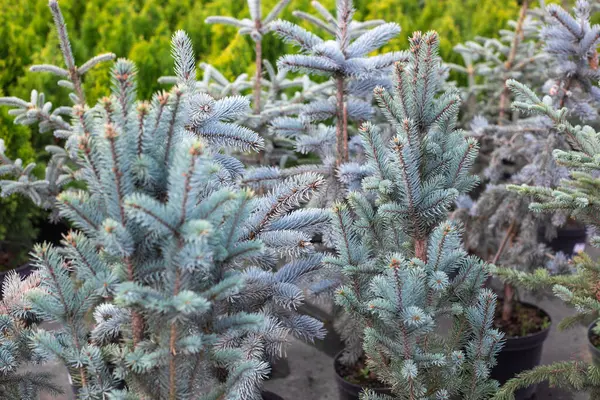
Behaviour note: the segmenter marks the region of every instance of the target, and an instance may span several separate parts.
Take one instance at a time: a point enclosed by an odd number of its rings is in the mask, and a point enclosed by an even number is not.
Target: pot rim
[[[600,318],[598,318],[594,320],[588,325],[587,332],[587,336],[586,334],[589,344],[592,345],[595,349],[596,347],[591,343],[590,336],[592,332],[592,328],[597,324],[600,323]],[[600,349],[597,350],[600,351]]]
[[[549,313],[539,306],[529,302],[525,301],[516,301],[516,302],[536,309],[541,311],[545,314],[549,321],[548,325],[545,329],[523,336],[509,336],[505,334],[504,340],[521,340],[533,338],[541,336],[547,335],[551,328],[553,323],[552,319]],[[498,298],[501,299],[503,300],[503,298]]]
[[[273,396],[273,398],[279,399],[283,400],[283,398],[276,393],[269,390],[265,390],[265,389],[261,390],[261,396],[269,395],[267,396]]]
[[[20,275],[22,277],[23,277],[23,273],[29,273],[36,269],[34,265],[32,263],[28,262],[26,263],[14,268],[0,271],[0,284],[1,284],[5,276],[9,273],[13,271]]]
[[[341,351],[337,353],[333,359],[333,367],[336,377],[337,380],[343,381],[346,385],[359,389],[365,389],[365,387],[361,386],[361,385],[350,382],[339,374],[337,370],[336,365],[338,364],[338,360],[342,355],[345,350],[341,350]],[[388,391],[392,390],[388,387],[382,386],[383,387],[370,388],[371,390],[378,391]]]

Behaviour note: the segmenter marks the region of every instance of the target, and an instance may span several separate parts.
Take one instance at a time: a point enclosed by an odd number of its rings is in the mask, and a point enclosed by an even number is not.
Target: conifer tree
[[[262,83],[262,68],[263,64],[262,51],[262,37],[271,30],[275,20],[291,0],[280,0],[273,8],[266,17],[262,18],[262,13],[261,0],[247,0],[248,6],[250,12],[251,20],[245,19],[240,20],[232,17],[222,16],[211,16],[206,19],[205,23],[217,23],[231,25],[235,26],[239,28],[238,34],[248,34],[255,43],[255,73],[253,87],[253,105],[255,114],[260,113],[261,109]]]
[[[380,20],[361,22],[353,20],[354,11],[352,0],[336,0],[336,18],[319,2],[312,2],[321,18],[299,11],[294,12],[296,16],[305,20],[335,38],[334,40],[325,40],[299,26],[286,21],[278,20],[273,23],[273,30],[286,41],[299,47],[301,54],[285,55],[279,59],[277,65],[281,69],[313,75],[330,77],[335,83],[335,100],[312,103],[306,113],[312,116],[306,122],[323,121],[333,116],[336,120],[336,166],[348,161],[349,148],[348,119],[359,121],[369,119],[370,106],[363,101],[350,98],[354,94],[360,95],[372,90],[387,75],[389,68],[395,61],[405,58],[404,52],[391,52],[369,57],[369,54],[379,49],[400,33],[400,27],[394,23],[386,23]]]
[[[586,0],[577,0],[572,15],[558,5],[552,4],[546,8],[546,22],[540,33],[540,38],[544,44],[544,51],[548,54],[551,61],[550,78],[544,87],[544,92],[552,98],[556,108],[567,107],[574,115],[583,120],[595,120],[598,116],[598,109],[600,98],[600,89],[596,86],[600,78],[599,61],[597,47],[600,40],[600,25],[591,25],[591,18],[592,5]]]
[[[51,158],[46,169],[45,179],[39,179],[34,175],[34,163],[23,166],[21,160],[11,161],[5,154],[6,150],[2,139],[0,139],[0,177],[9,174],[19,178],[11,182],[1,181],[2,187],[1,196],[7,196],[16,192],[25,194],[36,204],[46,208],[52,208],[52,202],[63,186],[69,183],[73,178],[70,173],[67,163],[68,156],[62,148],[50,145],[45,149],[51,154]],[[85,105],[85,96],[82,83],[84,75],[99,64],[114,59],[115,55],[111,53],[100,54],[92,58],[80,66],[76,65],[65,21],[56,0],[50,0],[49,5],[54,21],[64,61],[65,67],[45,64],[32,66],[29,71],[36,72],[47,72],[59,77],[58,85],[70,90],[69,97],[74,105],[81,106]],[[0,105],[14,107],[9,113],[15,117],[15,124],[32,125],[37,124],[41,134],[50,131],[58,138],[67,138],[70,134],[70,125],[63,117],[73,117],[72,106],[61,106],[52,110],[52,103],[46,101],[43,93],[33,90],[29,101],[13,97],[0,97]]]
[[[351,343],[362,343],[369,367],[392,391],[395,399],[451,398],[484,399],[494,393],[498,384],[488,378],[502,340],[502,334],[491,327],[497,298],[491,291],[482,288],[491,268],[478,258],[466,254],[461,245],[461,227],[447,220],[447,212],[459,194],[469,191],[478,181],[468,172],[477,154],[477,143],[456,128],[460,97],[456,91],[441,93],[440,60],[438,56],[439,39],[435,31],[424,34],[417,32],[410,38],[410,59],[395,65],[393,93],[381,88],[375,88],[375,96],[385,116],[396,129],[396,135],[386,143],[380,130],[370,123],[363,124],[360,130],[370,175],[362,181],[365,194],[356,191],[348,197],[347,204],[339,204],[332,210],[337,255],[326,259],[327,265],[342,271],[344,285],[336,291],[336,300],[359,326],[358,338],[346,335]],[[442,335],[436,330],[443,315],[451,316],[453,324],[447,335]],[[350,363],[356,360],[356,347],[348,349],[345,361]],[[362,399],[387,398],[367,392]],[[376,199],[373,206],[365,193],[372,193]],[[455,279],[448,276],[457,271]]]
[[[31,311],[31,306],[25,297],[26,292],[40,285],[40,275],[35,272],[22,280],[17,273],[13,271],[5,276],[2,286],[2,298],[0,302],[0,397],[7,399],[37,400],[40,392],[60,395],[61,391],[52,381],[52,375],[46,372],[41,372],[18,370],[27,363],[34,367],[45,360],[42,357],[31,350],[31,339],[35,330],[35,324],[38,320],[37,316]]]
[[[598,159],[600,152],[600,143],[598,133],[590,126],[573,125],[569,120],[569,110],[564,107],[557,110],[555,98],[547,95],[542,100],[529,88],[515,81],[509,81],[508,85],[516,95],[516,101],[512,104],[518,111],[541,115],[548,117],[557,131],[566,137],[572,146],[571,150],[556,149],[553,154],[557,162],[569,169],[569,176],[562,180],[559,186],[555,188],[525,185],[513,185],[508,188],[526,196],[532,196],[536,202],[530,203],[530,209],[535,212],[552,213],[558,211],[568,211],[573,218],[589,226],[595,234],[599,226],[597,218],[599,207],[595,204],[598,193],[599,181],[596,172],[599,168]],[[597,317],[600,312],[600,303],[598,299],[599,275],[600,270],[596,261],[582,253],[572,260],[577,270],[571,275],[552,276],[543,268],[530,273],[501,268],[497,273],[508,282],[533,289],[547,287],[551,287],[558,297],[576,309],[576,314],[561,321],[559,328],[567,328],[590,317]],[[495,398],[503,400],[514,399],[514,392],[520,388],[545,381],[549,381],[555,386],[564,387],[574,391],[589,391],[594,399],[600,395],[600,371],[597,366],[588,364],[582,361],[566,361],[538,367],[522,373],[506,383]],[[595,248],[600,244],[600,240],[596,234],[589,241]]]
[[[157,93],[150,102],[136,101],[136,68],[130,61],[119,59],[113,67],[112,96],[101,99],[94,107],[79,103],[70,109],[73,118],[59,127],[67,139],[63,152],[69,164],[56,173],[70,176],[78,185],[63,188],[55,198],[42,190],[48,200],[76,230],[65,237],[62,246],[37,245],[34,259],[43,280],[39,289],[27,293],[35,315],[60,324],[56,331],[37,330],[33,338],[35,353],[63,361],[79,388],[79,398],[124,398],[207,399],[211,398],[246,399],[260,398],[260,382],[269,369],[269,362],[280,356],[289,333],[309,341],[324,334],[320,322],[296,312],[305,297],[301,286],[316,278],[322,259],[312,246],[311,238],[329,219],[323,209],[297,209],[322,186],[323,179],[315,174],[301,174],[283,182],[261,197],[236,185],[245,172],[242,163],[227,154],[233,151],[259,151],[263,142],[255,132],[232,122],[249,111],[249,101],[241,96],[215,99],[197,90],[194,56],[191,43],[185,32],[179,31],[172,37],[177,84],[171,91]],[[14,189],[30,196],[40,195],[35,185]],[[2,190],[15,188],[14,180],[1,181]],[[283,258],[285,264],[275,273],[275,268]],[[55,0],[49,3],[60,14]]]
[[[553,149],[569,149],[568,139],[556,131],[548,119],[521,113],[519,119],[515,118],[509,123],[499,120],[497,124],[489,124],[484,118],[477,118],[472,125],[475,136],[492,138],[494,146],[489,155],[488,165],[483,172],[488,184],[475,203],[468,198],[461,198],[457,215],[467,224],[467,246],[495,264],[529,272],[537,268],[546,266],[551,274],[570,273],[567,256],[572,254],[554,254],[545,242],[556,237],[557,229],[569,221],[565,212],[555,212],[550,219],[528,211],[530,199],[507,190],[506,185],[524,184],[554,188],[568,175],[566,168],[556,163],[552,155]],[[588,53],[577,53],[584,43],[573,47],[578,39],[565,30],[565,23],[573,29],[576,25],[585,36],[596,29],[590,25],[589,3],[578,1],[574,18],[555,4],[538,13],[544,24],[541,31],[542,58],[548,61],[552,67],[550,71],[551,82],[556,82],[555,75],[568,65],[579,65],[581,72],[563,75],[561,79],[569,79],[577,91],[566,96],[573,105],[583,103],[597,90],[582,75],[595,73],[590,67]],[[502,319],[506,324],[514,317],[513,310],[514,287],[508,281],[504,288]],[[575,118],[586,117],[579,111],[570,115]],[[588,35],[588,40],[597,43],[599,38]],[[539,78],[527,83],[540,86]],[[563,100],[557,100],[555,92],[552,98],[558,104]],[[580,105],[576,108],[581,111],[586,107]],[[555,64],[558,58],[562,64]]]
[[[452,69],[467,75],[468,82],[466,96],[467,115],[470,119],[477,114],[496,119],[497,124],[504,124],[512,120],[506,114],[510,110],[509,91],[505,84],[507,79],[517,79],[536,86],[543,83],[540,69],[545,68],[546,53],[542,51],[538,41],[538,36],[540,21],[533,14],[530,9],[530,2],[526,0],[522,2],[518,20],[509,22],[510,29],[503,29],[498,32],[498,38],[477,37],[473,40],[455,46],[454,50],[462,56],[465,66],[450,64]]]

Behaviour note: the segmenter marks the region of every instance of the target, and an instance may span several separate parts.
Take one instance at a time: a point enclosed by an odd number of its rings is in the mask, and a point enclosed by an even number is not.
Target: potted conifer
[[[253,187],[269,187],[288,176],[305,171],[314,171],[326,176],[328,186],[318,201],[328,206],[343,196],[346,187],[358,184],[365,173],[359,164],[349,159],[353,151],[350,134],[354,125],[373,117],[372,91],[376,85],[390,86],[389,73],[394,62],[406,58],[406,52],[388,52],[376,55],[371,55],[400,33],[400,27],[395,23],[386,23],[382,20],[356,21],[352,0],[336,0],[336,15],[331,14],[323,5],[316,1],[312,3],[319,15],[315,16],[298,10],[293,14],[318,29],[323,29],[325,36],[321,37],[298,25],[282,20],[274,20],[269,27],[285,41],[299,48],[300,54],[285,54],[276,63],[281,71],[302,72],[315,77],[322,76],[329,78],[327,89],[312,98],[303,96],[304,104],[295,114],[283,115],[270,120],[269,127],[272,134],[292,140],[298,153],[317,156],[319,163],[314,163],[314,157],[295,167],[285,169],[269,167],[257,168],[250,175]],[[332,120],[336,123],[333,127],[328,123]]]
[[[35,163],[24,164],[20,159],[12,160],[7,156],[4,141],[0,138],[0,181],[2,185],[0,196],[5,197],[15,193],[24,194],[37,206],[46,212],[40,212],[39,220],[34,237],[39,241],[59,242],[62,233],[66,233],[69,227],[57,220],[52,200],[61,186],[67,184],[71,179],[67,174],[61,176],[60,171],[66,160],[63,149],[57,146],[50,145],[45,148],[51,156],[44,179],[38,179],[35,175]],[[68,129],[68,124],[65,120],[69,113],[70,107],[60,107],[54,108],[43,93],[33,90],[28,100],[12,97],[0,97],[0,105],[15,108],[8,113],[15,117],[15,123],[28,126],[37,125],[40,134],[51,132],[59,139],[63,130]],[[83,90],[83,84],[86,74],[99,65],[115,58],[113,53],[105,53],[93,57],[81,65],[76,65],[70,49],[65,58],[65,68],[44,64],[31,66],[29,71],[41,73],[54,73],[60,78],[59,85],[70,90],[70,97],[74,104],[82,105],[86,102]],[[20,276],[26,276],[31,272],[32,266],[20,257],[16,264],[12,260],[2,260],[2,253],[12,258],[19,253],[27,254],[31,249],[32,242],[28,240],[24,242],[6,246],[0,242],[0,265],[9,265],[15,267]],[[68,36],[62,15],[53,13],[61,46],[68,42]],[[0,283],[4,280],[9,271],[0,271]],[[13,180],[2,180],[4,176],[19,177]],[[43,215],[49,214],[48,220],[44,221]]]
[[[38,316],[32,312],[31,307],[26,298],[26,292],[40,285],[40,275],[35,272],[22,279],[15,271],[10,271],[2,283],[2,300],[0,300],[0,358],[2,367],[0,373],[0,398],[11,399],[36,400],[39,394],[44,393],[58,395],[62,393],[61,389],[54,383],[52,374],[33,370],[24,370],[20,368],[26,363],[33,367],[39,365],[46,360],[30,348],[30,340],[36,329],[36,324],[39,320]]]
[[[591,227],[598,228],[597,216],[600,209],[594,200],[598,195],[598,179],[594,172],[599,170],[598,157],[600,150],[599,134],[590,126],[573,125],[569,120],[569,110],[565,107],[558,108],[550,95],[541,99],[530,89],[515,81],[508,81],[509,86],[517,95],[517,100],[512,106],[522,111],[547,116],[562,134],[568,137],[574,150],[555,149],[554,156],[557,162],[570,170],[569,178],[563,180],[558,188],[553,189],[524,185],[512,185],[509,189],[526,196],[532,196],[535,200],[530,207],[532,211],[542,213],[551,213],[562,210],[569,210],[573,218]],[[597,318],[600,307],[598,299],[598,263],[587,254],[581,253],[572,259],[576,270],[570,275],[552,275],[545,269],[539,269],[530,273],[508,269],[499,269],[497,274],[510,283],[532,289],[551,286],[556,296],[575,308],[577,312],[561,321],[558,328],[565,329],[587,320]],[[578,360],[572,360],[537,367],[521,373],[506,383],[494,398],[501,400],[513,399],[516,391],[544,381],[549,381],[555,386],[567,388],[573,391],[588,391],[596,396],[600,388],[600,370],[597,365]],[[593,359],[597,359],[598,354],[595,345],[595,322],[588,329],[588,337]],[[594,246],[598,246],[600,239],[595,235],[589,242]]]
[[[53,204],[58,216],[69,221],[75,229],[63,238],[61,247],[45,243],[35,247],[34,258],[42,283],[26,293],[32,311],[38,318],[59,323],[55,331],[36,330],[32,335],[34,353],[60,360],[68,368],[80,398],[153,396],[170,399],[198,398],[202,396],[250,399],[261,398],[260,383],[269,370],[269,363],[280,356],[289,334],[309,341],[323,336],[322,323],[296,311],[305,297],[299,284],[316,278],[322,259],[311,244],[311,237],[329,220],[326,211],[313,208],[297,209],[322,187],[323,178],[313,173],[295,175],[261,196],[238,186],[245,169],[230,152],[260,150],[263,141],[255,132],[231,122],[249,111],[249,101],[241,96],[216,99],[197,90],[194,53],[188,36],[180,30],[172,38],[178,83],[171,91],[156,94],[150,103],[136,101],[136,67],[128,60],[118,59],[112,70],[112,94],[91,107],[83,101],[61,109],[61,114],[71,115],[70,122],[62,121],[55,133],[67,139],[64,149],[53,149],[55,162],[47,167],[47,180],[35,180],[30,169],[2,182],[3,191],[6,187]],[[67,66],[73,63],[66,28],[56,0],[50,2]],[[62,85],[77,88],[78,75],[66,75],[60,67],[44,66],[47,70],[70,80]],[[13,101],[18,113],[26,114],[29,108],[25,102]],[[273,271],[281,259],[285,261],[277,272]],[[64,186],[70,180],[78,183],[71,187]]]
[[[336,0],[336,13],[332,13],[318,1],[312,3],[317,15],[295,10],[294,15],[318,29],[323,31],[324,35],[317,35],[299,25],[281,20],[273,21],[270,26],[276,34],[299,49],[299,54],[288,54],[278,59],[277,66],[281,72],[303,72],[315,77],[326,76],[328,80],[318,93],[311,89],[295,98],[302,100],[301,107],[294,113],[278,116],[268,122],[270,135],[291,140],[299,156],[298,165],[287,168],[268,166],[251,169],[245,180],[247,185],[257,190],[267,190],[290,176],[309,171],[319,173],[325,177],[326,185],[311,203],[323,207],[330,207],[335,201],[343,198],[348,191],[360,190],[360,181],[367,173],[358,136],[352,138],[351,134],[361,122],[373,118],[376,112],[373,102],[372,90],[377,86],[391,87],[390,75],[393,63],[407,58],[407,51],[393,51],[372,55],[400,33],[400,27],[395,23],[387,23],[382,20],[359,21],[355,16],[352,0]],[[362,353],[360,342],[354,341],[355,325],[343,311],[334,305],[332,313],[307,303],[305,313],[327,321],[328,335],[325,342],[317,345],[329,355],[334,356],[345,346],[354,348],[353,353],[358,354]],[[313,287],[315,294],[330,294],[333,285],[328,284],[320,287]],[[327,228],[320,241],[324,247],[331,248],[330,232]],[[339,285],[339,271],[331,277],[331,282]]]
[[[585,229],[573,222],[564,211],[557,212],[550,218],[529,212],[530,198],[507,190],[507,185],[533,185],[554,188],[568,175],[567,169],[552,158],[553,149],[570,149],[569,138],[555,129],[551,120],[538,116],[526,117],[522,109],[515,109],[508,121],[506,111],[501,106],[497,124],[488,123],[486,119],[479,117],[472,124],[475,136],[492,138],[495,146],[490,155],[484,174],[487,180],[487,186],[476,202],[464,198],[460,201],[458,214],[467,226],[467,245],[498,266],[529,272],[543,266],[552,274],[558,275],[572,272],[568,260],[585,242]],[[579,1],[575,9],[575,17],[554,4],[542,10],[541,45],[532,47],[531,41],[523,42],[520,38],[526,37],[527,24],[536,26],[535,20],[525,18],[527,2],[523,2],[521,17],[517,22],[507,65],[517,62],[522,68],[503,75],[504,82],[509,77],[530,80],[529,84],[539,84],[538,78],[524,67],[537,60],[538,68],[548,64],[548,80],[543,87],[558,108],[568,104],[573,107],[572,118],[587,119],[596,118],[597,114],[590,106],[597,96],[593,81],[598,74],[592,66],[598,38],[594,36],[597,28],[590,25],[590,5],[585,1]],[[496,326],[507,334],[506,344],[498,359],[498,365],[492,375],[503,383],[520,372],[534,367],[540,363],[543,343],[549,333],[550,319],[549,314],[534,305],[519,301],[515,287],[508,281],[504,283],[502,303],[497,313]],[[536,388],[532,386],[517,393],[517,398],[524,399],[532,396]],[[509,93],[508,86],[502,83],[501,102],[506,104]],[[489,65],[495,66],[494,57],[487,56]],[[484,49],[471,46],[473,52]],[[531,53],[537,48],[541,50],[537,53]]]
[[[411,37],[409,59],[395,65],[395,89],[391,94],[382,88],[375,89],[375,96],[389,121],[396,127],[397,133],[389,142],[385,141],[380,130],[368,123],[362,125],[360,132],[370,173],[363,181],[364,193],[354,192],[346,199],[346,203],[335,206],[332,213],[337,256],[326,258],[326,264],[335,269],[341,269],[345,278],[344,285],[336,291],[336,300],[357,323],[356,339],[363,344],[362,360],[337,357],[335,365],[342,399],[358,398],[358,390],[366,390],[361,398],[379,398],[368,384],[358,388],[347,381],[365,365],[395,399],[429,397],[439,398],[485,399],[496,390],[497,383],[488,377],[502,342],[502,334],[492,327],[496,298],[492,292],[482,288],[489,274],[489,265],[462,250],[460,226],[446,220],[448,211],[459,194],[469,191],[478,181],[469,170],[477,154],[477,143],[455,127],[461,98],[453,91],[441,93],[441,61],[438,55],[439,39],[435,31],[424,34],[417,32]],[[441,335],[437,328],[443,325],[443,315],[449,316],[447,335]],[[368,192],[376,197],[374,204],[369,200]],[[455,279],[448,275],[458,270]]]

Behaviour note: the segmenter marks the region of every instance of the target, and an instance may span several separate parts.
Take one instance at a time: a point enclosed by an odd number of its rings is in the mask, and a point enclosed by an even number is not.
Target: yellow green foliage
[[[16,194],[5,198],[0,198],[0,271],[7,266],[19,266],[24,260],[32,245],[31,240],[36,236],[36,230],[33,222],[43,214],[28,199]],[[31,162],[35,157],[34,142],[31,137],[31,133],[28,128],[21,126],[12,126],[12,118],[8,115],[7,110],[0,110],[0,137],[8,148],[8,156],[12,158],[20,158],[25,163]]]
[[[212,15],[230,15],[238,18],[248,16],[245,1],[205,0],[90,0],[83,2],[79,0],[61,0],[60,4],[69,28],[76,58],[82,61],[100,52],[114,52],[117,56],[132,59],[140,69],[140,96],[145,96],[161,87],[155,82],[159,76],[171,73],[171,61],[168,56],[170,35],[177,29],[185,29],[193,40],[196,53],[201,61],[213,64],[231,78],[245,72],[252,73],[254,58],[252,41],[248,38],[238,36],[235,28],[221,25],[206,25],[203,20]],[[453,46],[478,35],[493,36],[511,19],[516,17],[519,7],[518,0],[495,1],[491,0],[382,0],[378,1],[354,0],[358,19],[383,19],[400,23],[403,32],[387,48],[404,48],[407,42],[406,38],[415,30],[437,30],[442,41],[441,56],[448,61],[460,60],[452,50]],[[29,0],[16,7],[13,0],[0,0],[0,86],[5,93],[22,95],[41,84],[51,99],[63,91],[55,87],[54,78],[33,76],[25,71],[33,62],[55,62],[60,60],[55,34],[52,29],[47,0]],[[108,71],[107,67],[91,74],[86,85],[86,90],[92,101],[105,94],[98,88],[105,87]],[[292,50],[273,37],[267,37],[263,45],[265,57],[274,62],[282,53]],[[295,10],[313,11],[309,0],[294,0],[281,17],[295,20],[291,13]],[[279,0],[263,0],[264,8],[269,9]],[[335,0],[322,0],[325,6],[334,11]]]

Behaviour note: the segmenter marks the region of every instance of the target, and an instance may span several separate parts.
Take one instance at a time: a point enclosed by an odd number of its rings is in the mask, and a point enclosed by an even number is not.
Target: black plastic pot
[[[591,339],[592,333],[593,335],[592,330],[596,324],[600,323],[600,320],[596,320],[589,325],[588,330],[587,336],[588,338],[588,346],[592,359],[593,364],[597,367],[600,367],[600,349],[593,345]]]
[[[491,378],[498,380],[501,385],[521,372],[532,369],[540,364],[543,347],[543,344],[547,337],[550,329],[550,325],[547,328],[539,332],[523,337],[507,337],[504,345],[497,358],[497,365],[492,369]],[[529,399],[535,394],[536,388],[536,384],[519,390],[515,393],[515,400],[521,400]],[[521,304],[536,308],[544,313],[550,319],[549,315],[544,310],[532,304],[523,302]]]
[[[558,229],[556,238],[546,243],[555,252],[561,251],[567,255],[571,255],[575,254],[576,246],[579,245],[585,245],[587,238],[587,232],[585,227],[579,226],[575,226],[571,227],[565,227]]]
[[[343,352],[339,352],[334,359],[334,368],[338,390],[340,400],[359,400],[360,394],[364,388],[359,385],[351,383],[344,379],[338,372],[339,360]],[[392,391],[388,388],[370,388],[378,394],[385,394],[390,395]]]
[[[278,395],[274,393],[269,391],[263,390],[262,392],[261,390],[262,399],[265,400],[284,400],[283,398]],[[75,396],[77,396],[80,388],[81,387],[74,385],[72,379],[69,375],[69,379],[71,386],[72,391]],[[123,385],[119,385],[118,389],[125,389],[125,385],[123,382]]]
[[[263,400],[283,400],[283,398],[276,394],[272,392],[263,390],[261,394],[262,394],[262,396]]]
[[[73,379],[69,374],[69,382],[72,392],[75,397],[73,398],[77,399],[77,397],[81,388],[81,386],[73,381]],[[127,389],[126,385],[124,381],[119,381],[117,385],[116,384],[116,389],[121,390]],[[277,400],[277,398],[273,399]]]
[[[330,357],[335,358],[344,348],[344,344],[340,336],[334,327],[335,312],[331,314],[322,310],[318,307],[309,303],[306,303],[299,307],[299,313],[310,316],[322,322],[323,323],[323,327],[326,331],[326,334],[323,339],[317,339],[309,343],[314,347]]]

